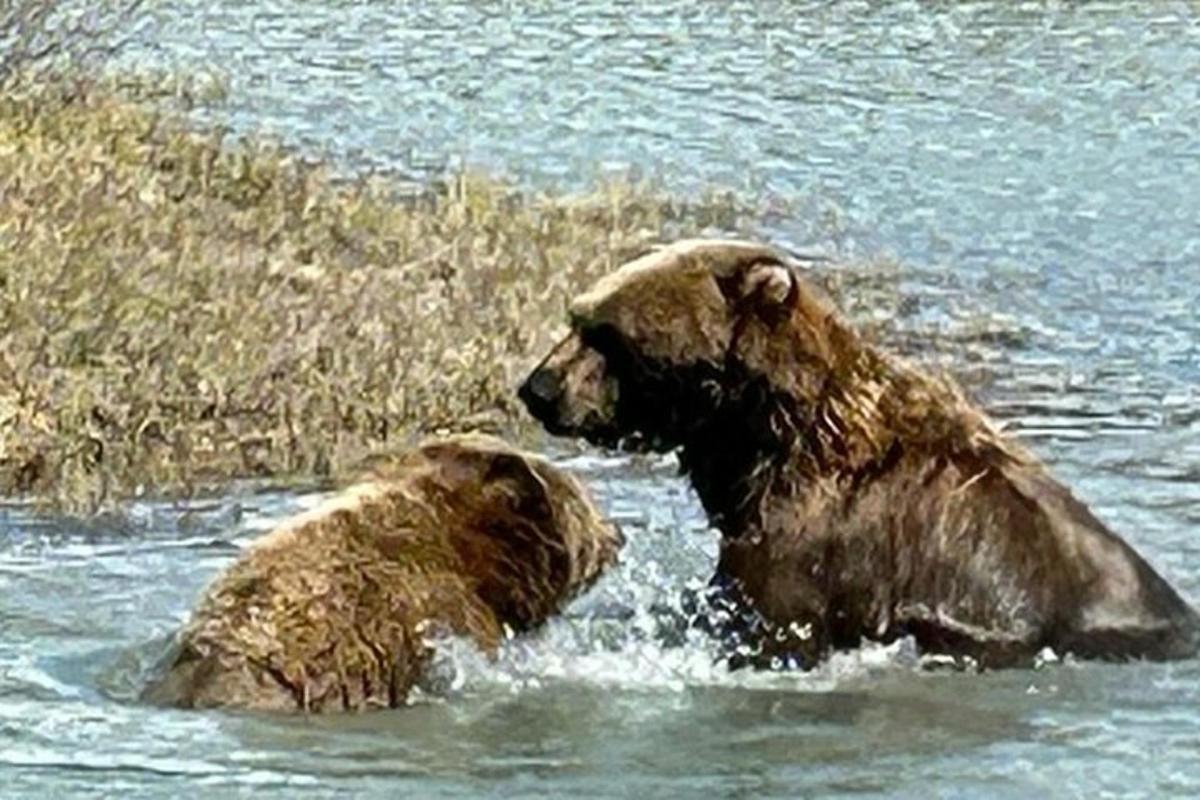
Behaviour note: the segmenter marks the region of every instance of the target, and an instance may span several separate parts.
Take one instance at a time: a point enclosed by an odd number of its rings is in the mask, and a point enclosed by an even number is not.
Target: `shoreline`
[[[187,125],[179,114],[84,81],[38,86],[0,101],[0,252],[0,496],[30,498],[62,510],[87,514],[143,492],[185,497],[234,479],[300,480],[326,478],[370,452],[439,429],[487,428],[512,435],[522,428],[511,387],[565,323],[566,302],[576,291],[658,240],[717,231],[733,233],[746,216],[729,195],[684,202],[643,186],[606,184],[585,195],[525,194],[486,176],[462,173],[431,185],[418,197],[392,197],[386,178],[345,182],[273,144]]]

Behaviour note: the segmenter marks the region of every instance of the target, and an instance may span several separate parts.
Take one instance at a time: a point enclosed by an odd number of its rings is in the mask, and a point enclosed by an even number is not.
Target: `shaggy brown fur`
[[[711,520],[723,535],[716,582],[753,618],[749,661],[812,664],[831,647],[855,647],[863,638],[886,641],[911,633],[925,650],[970,657],[985,665],[1025,664],[1044,646],[1090,658],[1174,658],[1197,651],[1197,615],[1129,546],[1108,530],[1025,450],[997,432],[951,383],[926,375],[876,350],[860,339],[779,252],[755,244],[688,240],[644,256],[601,281],[571,306],[573,331],[529,377],[519,393],[529,409],[551,432],[663,451],[676,450]]]
[[[321,711],[402,706],[432,653],[425,637],[439,632],[469,637],[485,651],[493,651],[507,631],[524,632],[544,622],[614,562],[622,541],[619,532],[604,522],[581,485],[563,471],[487,436],[459,436],[431,443],[388,459],[376,461],[364,479],[309,513],[298,515],[258,541],[212,585],[178,638],[178,650],[165,676],[146,691],[147,700],[187,707],[229,706],[258,709]]]

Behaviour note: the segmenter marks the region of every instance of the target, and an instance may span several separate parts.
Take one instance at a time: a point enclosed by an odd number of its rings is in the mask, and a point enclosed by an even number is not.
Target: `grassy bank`
[[[219,132],[191,132],[169,115],[87,85],[57,86],[0,98],[0,493],[35,495],[79,511],[140,491],[185,492],[236,477],[304,478],[327,473],[368,450],[401,441],[414,431],[490,422],[504,430],[517,419],[513,386],[562,325],[566,301],[574,292],[654,240],[737,225],[735,209],[725,199],[683,205],[642,189],[611,185],[584,197],[533,197],[486,179],[462,176],[417,198],[394,198],[386,181],[343,184],[263,143],[229,141]]]

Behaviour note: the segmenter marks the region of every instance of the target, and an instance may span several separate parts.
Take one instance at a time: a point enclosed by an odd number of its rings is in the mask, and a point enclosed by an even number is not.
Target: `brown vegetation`
[[[416,197],[397,197],[386,179],[343,182],[263,142],[231,141],[219,131],[191,132],[166,113],[126,101],[91,83],[77,80],[9,91],[0,98],[0,494],[31,494],[84,510],[138,490],[184,490],[234,477],[323,475],[372,447],[392,444],[412,431],[475,425],[480,414],[503,425],[516,415],[510,397],[520,370],[548,343],[571,294],[654,240],[708,227],[729,229],[737,216],[728,198],[682,205],[643,189],[609,185],[583,198],[532,196],[493,181],[463,174]]]
[[[0,89],[8,90],[20,82],[45,79],[49,76],[66,70],[76,73],[91,73],[119,51],[135,22],[144,0],[90,0],[85,4],[61,0],[5,0],[0,6]]]

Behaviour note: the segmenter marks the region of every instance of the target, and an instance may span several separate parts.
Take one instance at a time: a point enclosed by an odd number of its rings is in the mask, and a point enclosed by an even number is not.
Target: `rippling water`
[[[762,202],[767,235],[846,258],[887,256],[899,262],[900,314],[891,340],[916,355],[937,353],[1003,421],[1023,434],[1068,483],[1189,597],[1200,601],[1200,145],[1200,28],[1194,3],[655,3],[502,3],[180,2],[161,2],[139,58],[227,72],[233,92],[221,115],[240,129],[268,128],[354,168],[389,167],[421,179],[464,162],[507,172],[532,185],[584,185],[602,175],[648,175],[678,193],[721,184]],[[1051,664],[1039,670],[967,675],[921,672],[905,645],[840,656],[812,674],[732,675],[712,665],[708,645],[667,635],[654,612],[710,571],[716,543],[671,463],[560,452],[560,460],[582,471],[632,539],[621,568],[535,639],[512,644],[493,665],[458,646],[446,650],[451,696],[395,713],[313,719],[161,711],[132,703],[139,679],[206,583],[251,538],[317,497],[236,490],[214,502],[183,507],[131,505],[121,515],[86,523],[0,507],[0,796],[158,796],[178,794],[281,796],[688,796],[692,795],[1193,796],[1200,794],[1200,662],[1153,665]]]

